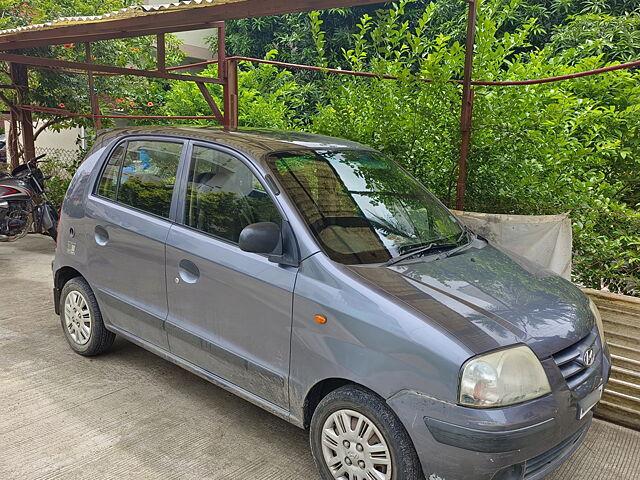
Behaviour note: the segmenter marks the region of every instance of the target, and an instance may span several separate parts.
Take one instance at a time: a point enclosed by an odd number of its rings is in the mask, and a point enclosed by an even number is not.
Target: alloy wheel
[[[91,333],[91,325],[92,321],[91,314],[87,301],[81,293],[77,291],[70,291],[65,300],[64,310],[65,320],[65,325],[70,336],[74,342],[80,345],[84,345],[89,341]]]

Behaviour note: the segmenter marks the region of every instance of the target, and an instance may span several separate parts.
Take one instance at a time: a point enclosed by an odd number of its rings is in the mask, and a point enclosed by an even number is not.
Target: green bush
[[[473,130],[466,201],[467,209],[494,213],[549,214],[569,212],[574,224],[574,280],[582,285],[635,295],[640,295],[640,232],[637,209],[640,201],[640,72],[620,69],[607,74],[556,83],[529,86],[476,87]],[[325,104],[321,106],[308,130],[349,138],[372,145],[397,159],[449,205],[453,204],[459,152],[460,87],[447,81],[462,76],[463,48],[445,34],[434,36],[425,34],[438,8],[431,3],[413,28],[405,18],[404,1],[372,18],[363,16],[351,48],[344,53],[352,68],[399,76],[402,80],[395,82],[379,79],[341,78]],[[536,19],[529,19],[511,32],[504,29],[521,7],[520,3],[489,0],[481,4],[475,58],[475,77],[490,80],[517,80],[561,75],[611,65],[602,49],[614,49],[617,39],[594,47],[588,34],[570,35],[570,31],[594,20],[576,17],[544,49],[531,48],[529,38],[538,30]],[[626,43],[620,48],[627,56],[630,49],[639,47]],[[419,82],[418,77],[435,79],[430,83]],[[620,24],[604,16],[604,24]],[[559,46],[570,42],[574,46],[563,50]]]

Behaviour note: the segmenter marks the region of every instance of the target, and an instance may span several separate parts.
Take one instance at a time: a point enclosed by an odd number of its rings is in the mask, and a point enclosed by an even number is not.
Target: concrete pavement
[[[307,433],[211,384],[119,338],[109,354],[90,359],[76,355],[67,346],[52,307],[50,263],[55,245],[49,238],[31,235],[13,244],[0,243],[0,424],[0,480],[59,479],[274,479],[319,480],[309,452]],[[573,458],[547,480],[640,479],[640,433],[596,420],[584,444]]]

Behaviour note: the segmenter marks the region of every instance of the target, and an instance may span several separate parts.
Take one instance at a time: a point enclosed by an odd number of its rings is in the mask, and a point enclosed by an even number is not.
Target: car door
[[[91,251],[88,257],[89,280],[95,291],[106,323],[157,346],[168,349],[168,342],[164,325],[167,314],[165,271],[165,243],[171,224],[171,210],[176,176],[185,142],[153,138],[137,138],[122,142],[113,149],[96,184],[96,188],[88,197],[86,206],[87,226],[87,243]]]
[[[297,268],[283,266],[270,262],[266,256],[244,252],[238,246],[239,233],[248,224],[267,221],[281,222],[281,214],[275,202],[248,164],[230,152],[202,144],[193,144],[182,201],[182,221],[171,227],[167,240],[167,278],[169,311],[167,327],[171,352],[229,382],[282,408],[288,408],[288,381],[293,291]]]

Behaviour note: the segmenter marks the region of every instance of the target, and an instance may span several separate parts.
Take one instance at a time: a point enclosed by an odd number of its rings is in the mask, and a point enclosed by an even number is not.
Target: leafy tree
[[[520,87],[477,87],[467,199],[469,210],[527,214],[551,214],[569,211],[573,219],[575,247],[575,279],[585,285],[638,295],[640,279],[640,222],[638,215],[640,155],[638,139],[640,120],[640,72],[621,70],[607,74],[551,84]],[[400,81],[392,82],[380,79],[341,78],[325,105],[320,106],[310,130],[358,140],[381,149],[399,160],[447,203],[453,203],[459,143],[460,87],[448,81],[462,76],[463,50],[458,40],[448,32],[432,36],[432,22],[438,22],[438,4],[430,4],[416,23],[408,20],[408,2],[400,2],[375,17],[363,16],[345,57],[351,68],[400,76]],[[475,76],[489,80],[516,80],[554,76],[603,67],[624,56],[630,47],[628,42],[609,41],[594,45],[591,32],[567,36],[578,25],[593,22],[592,14],[573,17],[543,49],[531,44],[539,30],[538,20],[532,17],[515,29],[508,26],[521,12],[524,3],[487,0],[481,4],[475,53]],[[632,24],[636,19],[599,16],[603,23]],[[576,47],[563,50],[560,45],[571,40]],[[419,81],[420,77],[433,78],[429,84]],[[633,37],[634,28],[622,29]]]
[[[5,13],[0,19],[0,28],[8,28],[43,22],[63,16],[92,15],[106,13],[137,4],[138,0],[65,0],[61,1],[45,0],[26,0],[22,3],[0,0],[0,10]],[[95,88],[102,112],[145,114],[153,112],[156,105],[162,102],[164,90],[171,87],[169,82],[152,80],[146,78],[129,76],[108,76],[96,75]],[[90,113],[90,102],[86,75],[65,74],[49,70],[29,68],[30,93],[24,101],[42,106],[59,108],[79,113]],[[154,37],[139,37],[137,38],[96,42],[92,44],[92,60],[101,63],[124,67],[134,67],[142,69],[155,69]],[[84,45],[67,44],[28,50],[24,54],[75,61],[86,61]],[[90,118],[43,115],[34,114],[34,119],[43,121],[35,131],[36,137],[46,128],[58,130],[75,126],[84,126],[91,129],[93,124]],[[178,41],[173,36],[167,36],[167,61],[169,65],[179,63],[182,58]],[[10,83],[8,65],[0,62],[0,83]],[[108,126],[114,123],[106,119],[102,125]],[[15,94],[10,100],[16,101]]]
[[[238,76],[239,90],[239,125],[244,126],[289,129],[296,127],[299,123],[297,119],[301,116],[302,96],[305,88],[296,82],[290,72],[265,64],[257,66],[242,63]],[[190,82],[179,82],[170,90],[164,93],[163,113],[167,115],[196,115],[211,116],[211,110],[196,85]],[[216,84],[210,91],[218,104],[222,106],[222,87]],[[204,76],[217,76],[217,65],[211,65],[200,74]],[[218,125],[214,120],[192,120],[184,123],[204,125]]]

